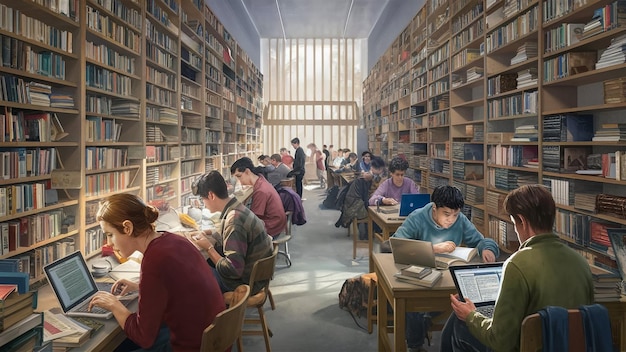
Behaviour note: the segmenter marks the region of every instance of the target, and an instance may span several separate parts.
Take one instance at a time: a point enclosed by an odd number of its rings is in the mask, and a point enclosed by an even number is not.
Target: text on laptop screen
[[[63,260],[49,269],[48,274],[49,281],[54,281],[56,289],[57,295],[61,301],[62,305],[69,308],[82,301],[87,297],[95,293],[98,290],[92,284],[92,279],[80,256],[72,256],[67,260]]]
[[[460,292],[463,298],[468,298],[476,304],[496,301],[499,290],[502,273],[502,267],[492,267],[490,268],[475,268],[464,270],[456,270],[454,274],[458,283]]]

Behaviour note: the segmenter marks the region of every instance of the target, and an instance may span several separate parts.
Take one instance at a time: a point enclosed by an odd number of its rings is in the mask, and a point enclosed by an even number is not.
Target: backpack
[[[329,188],[327,192],[327,195],[322,204],[326,209],[337,209],[336,206],[337,197],[339,193],[339,188],[338,186],[334,186],[330,188]]]
[[[339,294],[339,306],[341,309],[349,311],[353,316],[362,317],[367,317],[368,300],[368,296],[371,285],[371,280],[370,278],[373,273],[363,274],[346,280],[343,285]]]

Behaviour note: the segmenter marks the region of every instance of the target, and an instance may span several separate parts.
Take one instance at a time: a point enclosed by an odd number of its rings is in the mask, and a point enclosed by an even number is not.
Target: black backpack
[[[323,207],[327,209],[337,209],[336,207],[337,197],[339,193],[339,188],[338,186],[334,186],[330,188],[329,188],[327,192],[327,196],[326,197],[322,203]]]

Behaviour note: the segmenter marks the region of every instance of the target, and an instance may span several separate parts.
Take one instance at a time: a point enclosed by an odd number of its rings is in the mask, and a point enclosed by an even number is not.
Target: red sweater
[[[266,232],[273,237],[277,236],[282,231],[285,229],[286,221],[285,211],[280,196],[274,187],[260,174],[259,177],[253,186],[252,201],[250,206],[250,210],[265,223]]]
[[[149,243],[143,257],[140,276],[138,310],[129,316],[124,325],[124,331],[129,338],[144,349],[152,346],[162,324],[167,325],[170,331],[170,342],[174,351],[196,351],[200,349],[203,330],[211,324],[217,314],[226,308],[220,288],[210,268],[198,250],[184,237],[166,232]]]

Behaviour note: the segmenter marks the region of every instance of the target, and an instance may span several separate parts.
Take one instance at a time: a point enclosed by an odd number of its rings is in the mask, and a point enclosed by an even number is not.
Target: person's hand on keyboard
[[[89,312],[95,307],[99,307],[110,311],[114,311],[120,309],[126,309],[123,304],[119,301],[118,297],[108,292],[100,291],[94,295],[89,304]]]
[[[120,279],[114,283],[111,289],[111,294],[112,294],[116,296],[123,296],[131,292],[139,290],[138,289],[138,283],[131,281],[127,279]]]

